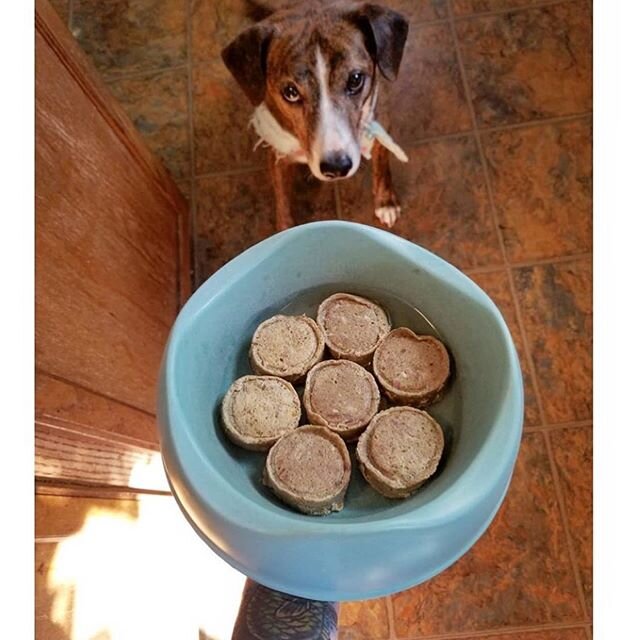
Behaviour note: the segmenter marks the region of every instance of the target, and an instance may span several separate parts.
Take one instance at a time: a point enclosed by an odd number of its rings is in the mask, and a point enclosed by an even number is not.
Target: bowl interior
[[[315,314],[319,302],[332,292],[345,291],[372,297],[388,310],[394,326],[408,326],[417,332],[438,335],[449,348],[454,364],[453,380],[443,400],[429,409],[445,430],[445,455],[436,475],[418,492],[408,500],[394,501],[383,498],[365,483],[355,463],[343,511],[312,521],[325,527],[338,522],[368,522],[390,518],[429,504],[455,483],[489,436],[510,386],[509,344],[496,309],[484,293],[457,270],[411,244],[396,239],[383,243],[376,237],[350,227],[311,227],[296,229],[270,250],[239,262],[224,268],[202,286],[190,303],[196,311],[181,315],[173,334],[175,360],[170,384],[175,385],[175,394],[192,441],[207,464],[216,469],[230,490],[239,491],[258,507],[297,520],[310,518],[292,511],[275,499],[260,482],[266,454],[245,451],[229,442],[221,430],[219,408],[226,390],[237,377],[250,373],[248,349],[253,332],[261,321],[279,312]]]

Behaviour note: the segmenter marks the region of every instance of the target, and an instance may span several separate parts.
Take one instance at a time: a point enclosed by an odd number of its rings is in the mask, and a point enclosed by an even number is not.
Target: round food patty
[[[419,406],[425,406],[437,400],[450,375],[450,359],[446,348],[442,342],[433,336],[416,334],[408,328],[399,328],[393,330],[385,336],[376,350],[373,359],[373,369],[378,381],[387,395],[392,401]]]
[[[236,445],[253,450],[267,450],[283,435],[296,428],[299,423],[301,415],[301,406],[297,392],[289,382],[276,377],[248,375],[238,379],[231,386],[224,397],[222,405],[222,424],[227,435]]]
[[[321,360],[325,345],[323,332],[314,320],[305,316],[292,316],[276,315],[260,324],[253,335],[250,350],[250,359],[252,367],[257,374],[278,376],[293,383],[303,377],[312,366]]]
[[[318,323],[324,332],[327,346],[333,357],[350,360],[362,365],[369,364],[375,350],[382,339],[391,329],[390,323],[384,310],[380,306],[365,298],[345,293],[336,293],[326,299],[320,304],[317,317]]]
[[[442,456],[444,445],[444,437],[441,427],[427,412],[411,407],[394,407],[376,415],[358,442],[356,453],[363,476],[376,491],[389,498],[405,498],[418,489],[435,471]]]
[[[315,425],[307,425],[298,428],[279,439],[268,454],[263,477],[264,484],[270,487],[276,496],[286,503],[304,513],[315,515],[322,515],[343,509],[344,498],[350,478],[351,464],[347,449],[342,439],[324,427]]]
[[[325,426],[347,440],[355,438],[364,430],[379,409],[380,395],[374,376],[361,366],[348,360],[327,360],[316,365],[308,372],[303,398],[303,403],[310,422]]]

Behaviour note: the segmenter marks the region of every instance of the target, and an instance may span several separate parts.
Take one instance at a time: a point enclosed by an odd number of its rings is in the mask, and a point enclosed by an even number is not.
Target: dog
[[[275,192],[276,228],[281,231],[294,225],[291,210],[292,167],[297,163],[307,164],[312,174],[321,181],[341,180],[353,176],[364,157],[372,161],[374,212],[383,225],[391,227],[400,215],[401,208],[393,188],[389,163],[390,152],[406,163],[407,157],[375,116],[384,79],[392,82],[397,77],[408,33],[408,21],[399,13],[381,5],[344,0],[334,1],[303,1],[272,10],[265,9],[265,17],[238,35],[222,52],[222,60],[255,108],[251,121],[261,143],[269,147],[269,167]]]

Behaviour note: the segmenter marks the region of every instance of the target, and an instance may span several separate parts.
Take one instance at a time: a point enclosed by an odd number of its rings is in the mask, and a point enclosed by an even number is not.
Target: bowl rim
[[[344,221],[331,220],[308,223],[278,233],[249,248],[217,271],[198,288],[181,310],[173,326],[166,347],[160,374],[158,417],[162,455],[176,498],[178,484],[183,498],[180,503],[186,509],[184,495],[188,496],[189,507],[198,511],[205,520],[223,521],[229,526],[255,534],[297,536],[356,536],[365,531],[368,535],[395,530],[442,526],[461,517],[490,494],[505,473],[513,468],[521,438],[524,413],[524,390],[518,357],[510,332],[497,306],[479,286],[455,267],[426,249],[389,232],[365,225]],[[285,245],[299,240],[301,236],[329,229],[354,232],[390,249],[455,289],[470,294],[491,313],[507,353],[509,391],[504,393],[501,406],[496,412],[494,422],[475,456],[454,482],[432,501],[417,505],[413,509],[390,517],[361,521],[349,521],[303,517],[285,508],[275,511],[251,499],[233,485],[207,460],[203,451],[198,447],[190,430],[183,425],[189,424],[176,394],[175,371],[179,334],[203,312],[220,293]],[[467,483],[464,493],[459,488],[463,477],[471,478],[475,476],[483,482]],[[487,456],[498,444],[504,455],[488,460]],[[196,480],[203,473],[210,479],[206,484]]]

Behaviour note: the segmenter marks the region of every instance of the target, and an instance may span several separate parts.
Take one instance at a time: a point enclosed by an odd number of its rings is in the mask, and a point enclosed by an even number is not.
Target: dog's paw
[[[401,211],[401,207],[398,205],[390,205],[375,208],[375,215],[382,224],[390,228],[394,225],[400,215]]]

